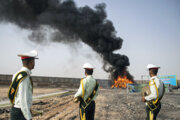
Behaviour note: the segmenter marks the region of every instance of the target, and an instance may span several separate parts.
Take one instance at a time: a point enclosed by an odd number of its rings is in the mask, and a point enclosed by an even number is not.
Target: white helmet
[[[161,68],[153,64],[148,64],[147,67],[147,69],[156,68],[158,69]]]
[[[94,69],[94,67],[89,63],[85,63],[83,66],[84,69]]]
[[[32,57],[36,59],[38,59],[37,56],[38,56],[38,52],[36,50],[32,50],[32,51],[26,53],[18,54],[19,57],[21,57],[21,59],[26,59],[27,58]]]

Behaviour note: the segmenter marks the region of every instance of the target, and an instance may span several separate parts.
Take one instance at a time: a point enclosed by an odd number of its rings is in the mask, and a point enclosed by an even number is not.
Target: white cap
[[[147,69],[155,68],[159,69],[160,67],[153,64],[148,64],[147,67]]]
[[[38,55],[38,52],[35,50],[33,50],[27,53],[18,54],[19,57],[21,57],[21,59],[26,59],[32,57],[36,59],[39,59],[35,57],[39,56]]]
[[[94,67],[89,63],[85,63],[83,66],[84,69],[94,69]]]

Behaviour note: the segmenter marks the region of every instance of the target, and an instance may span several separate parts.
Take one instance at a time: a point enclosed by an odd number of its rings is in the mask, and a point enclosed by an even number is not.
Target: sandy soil
[[[146,116],[145,107],[144,103],[141,102],[141,98],[140,93],[130,94],[126,94],[126,90],[118,89],[101,89],[99,95],[96,100],[96,107],[95,120],[145,120]],[[39,100],[33,102],[33,107],[31,108],[38,110],[42,110],[45,112],[41,115],[37,115],[33,117],[33,120],[79,120],[79,113],[78,104],[73,103],[73,94],[76,92],[73,92],[66,94],[52,97]],[[166,93],[162,101],[162,108],[158,116],[158,120],[179,120],[180,118],[180,113],[179,115],[180,107],[180,91],[175,91],[170,93]],[[7,120],[9,119],[10,111],[10,107],[5,107],[7,108],[0,108],[0,120]]]
[[[45,94],[49,93],[58,92],[64,90],[61,88],[34,88],[33,91],[33,96],[40,95],[40,94],[44,94],[47,93]],[[7,97],[9,88],[6,86],[0,86],[0,101],[6,100],[9,98]]]

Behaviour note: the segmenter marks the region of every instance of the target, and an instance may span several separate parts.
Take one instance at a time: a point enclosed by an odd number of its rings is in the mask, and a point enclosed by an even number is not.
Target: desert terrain
[[[126,89],[119,89],[115,88],[117,89],[100,89],[99,95],[96,100],[96,107],[95,120],[145,120],[146,116],[145,107],[144,103],[141,102],[141,97],[140,93],[127,93]],[[33,120],[79,120],[79,109],[78,107],[79,105],[73,102],[73,95],[75,94],[76,90],[77,89],[73,89],[63,88],[64,89],[58,88],[35,88],[34,91],[34,95],[38,95],[48,93],[52,93],[65,90],[70,91],[63,94],[61,94],[53,96],[46,97],[33,101],[32,109],[38,110],[44,112],[41,114],[33,115]],[[180,120],[180,92],[179,90],[175,90],[173,91],[165,94],[164,98],[162,100],[162,108],[158,116],[158,120]],[[8,120],[10,119],[10,115],[11,107],[9,106],[0,106],[0,120]],[[0,102],[7,100],[7,95],[8,87],[5,87],[1,86],[0,89]]]

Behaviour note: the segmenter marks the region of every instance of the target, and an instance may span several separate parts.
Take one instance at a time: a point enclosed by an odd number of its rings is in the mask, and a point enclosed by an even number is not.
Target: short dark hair
[[[85,73],[89,74],[87,75],[92,75],[93,73],[93,69],[85,69]]]
[[[23,65],[27,65],[33,60],[35,59],[32,57],[29,58],[25,59],[22,60]]]
[[[158,69],[154,68],[150,69],[152,72],[152,74],[157,75],[158,71]]]

